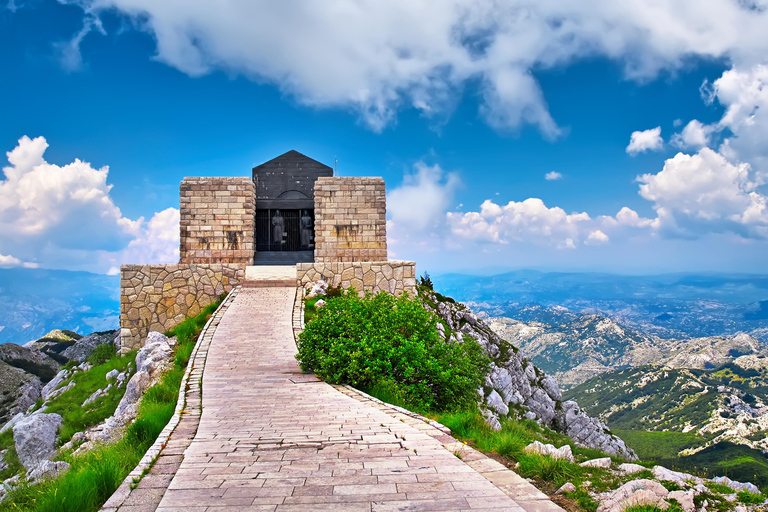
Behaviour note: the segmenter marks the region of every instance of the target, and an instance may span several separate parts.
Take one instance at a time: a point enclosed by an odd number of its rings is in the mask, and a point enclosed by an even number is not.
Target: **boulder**
[[[109,381],[116,380],[119,373],[117,369],[113,369],[105,375],[105,379],[109,382]]]
[[[646,479],[639,479],[628,482],[601,499],[597,512],[623,512],[626,508],[645,505],[658,507],[660,509],[665,510],[670,506],[665,500],[669,492],[658,482]]]
[[[77,361],[81,363],[91,356],[98,346],[107,343],[114,343],[119,331],[115,330],[109,330],[111,331],[96,332],[81,338],[72,345],[63,351],[62,355],[68,359]]]
[[[630,463],[624,463],[618,466],[618,468],[621,471],[626,474],[632,474],[649,469],[638,464]]]
[[[35,414],[21,419],[13,426],[13,436],[17,455],[20,461],[28,471],[35,467],[41,461],[50,459],[56,452],[57,431],[62,422],[62,417],[57,414]]]
[[[0,425],[4,425],[16,415],[27,410],[29,406],[35,403],[40,396],[42,385],[40,379],[33,375],[21,369],[0,361]]]
[[[54,479],[69,470],[70,466],[67,462],[61,461],[56,461],[44,460],[39,463],[27,473],[27,480],[32,483],[36,483],[45,480]]]
[[[486,401],[487,405],[501,415],[507,415],[510,410],[496,390],[492,390],[488,397],[486,397]]]
[[[136,365],[137,373],[147,372],[150,377],[154,376],[161,365],[169,360],[173,354],[172,348],[168,342],[169,338],[159,332],[153,331],[148,334],[147,339],[145,344],[136,356]]]
[[[565,445],[557,449],[554,445],[548,444],[544,444],[538,441],[535,441],[527,446],[522,450],[526,453],[530,453],[548,456],[552,457],[554,459],[561,459],[573,463],[574,459],[570,445]]]
[[[66,370],[62,370],[57,373],[55,377],[44,386],[42,390],[41,395],[44,400],[47,399],[50,394],[60,386],[62,382],[68,378],[70,374],[70,372]]]
[[[600,468],[607,469],[611,469],[612,460],[608,457],[603,457],[605,458],[600,458],[588,460],[583,462],[578,465],[584,467]]]
[[[568,482],[564,484],[556,491],[556,494],[561,494],[574,492],[576,491],[576,487],[573,483],[569,482]]]
[[[43,382],[48,382],[58,373],[60,366],[58,362],[42,352],[23,347],[14,343],[4,343],[0,345],[0,360],[11,366],[24,370],[26,372],[36,376]]]
[[[672,481],[678,484],[684,484],[687,482],[692,482],[695,484],[702,483],[703,479],[687,473],[670,470],[662,466],[657,465],[652,470],[653,478],[664,481]]]
[[[725,485],[736,491],[744,491],[755,494],[759,494],[761,492],[759,488],[753,484],[749,482],[745,483],[734,481],[727,477],[723,476],[724,477],[716,477],[711,480],[714,482],[720,484]]]
[[[687,512],[691,512],[695,509],[695,505],[694,500],[696,493],[693,489],[685,491],[683,490],[671,491],[668,495],[667,499],[674,499],[678,501],[683,509]]]

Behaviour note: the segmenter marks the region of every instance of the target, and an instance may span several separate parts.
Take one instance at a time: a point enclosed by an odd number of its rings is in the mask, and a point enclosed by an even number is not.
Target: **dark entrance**
[[[312,251],[314,247],[314,210],[270,209],[256,210],[255,228],[256,234],[256,252],[271,252]]]
[[[269,264],[311,262],[314,258],[314,183],[317,178],[323,176],[333,176],[332,168],[294,151],[290,151],[253,169],[253,178],[256,189],[255,236],[254,264]]]

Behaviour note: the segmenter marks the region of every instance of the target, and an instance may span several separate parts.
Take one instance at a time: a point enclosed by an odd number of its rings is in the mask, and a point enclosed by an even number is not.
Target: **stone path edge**
[[[159,457],[181,420],[184,411],[187,405],[187,391],[193,386],[200,386],[207,353],[207,348],[222,317],[242,287],[238,286],[231,291],[208,320],[199,335],[181,382],[176,407],[173,415],[155,441],[132,471],[128,474],[121,484],[102,507],[100,512],[115,512],[126,502],[137,485]],[[197,370],[194,382],[190,382],[193,370]],[[198,362],[198,356],[205,343],[205,349]],[[155,505],[160,504],[158,499]]]
[[[436,439],[450,452],[460,454],[462,460],[516,502],[527,512],[565,512],[565,510],[555,503],[544,493],[518,474],[497,461],[451,436],[451,430],[438,422],[398,406],[384,402],[348,385],[331,385],[338,391],[361,402],[368,402],[381,411],[401,421],[408,421],[425,433]],[[293,311],[293,324],[294,340],[298,345],[298,337],[305,327],[304,314],[303,287],[297,287]]]

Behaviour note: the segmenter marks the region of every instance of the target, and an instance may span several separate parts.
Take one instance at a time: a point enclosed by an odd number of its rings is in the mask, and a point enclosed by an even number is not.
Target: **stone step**
[[[248,288],[261,288],[284,287],[297,287],[297,281],[294,277],[293,279],[265,279],[247,280],[243,283],[243,287]]]

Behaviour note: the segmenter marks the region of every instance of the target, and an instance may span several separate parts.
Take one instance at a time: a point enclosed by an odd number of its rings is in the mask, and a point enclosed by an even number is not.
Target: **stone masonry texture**
[[[416,292],[415,262],[391,260],[383,261],[361,262],[334,262],[298,263],[297,268],[298,285],[302,286],[322,279],[332,286],[346,289],[352,287],[361,292],[369,291],[374,293],[385,292],[397,295],[403,292],[413,296]]]
[[[187,317],[196,315],[202,308],[215,301],[221,293],[231,291],[234,287],[243,283],[245,276],[245,264],[161,264],[159,265],[122,265],[121,270],[120,323],[121,331],[121,351],[126,352],[140,347],[150,331],[164,332],[173,328]]]
[[[249,178],[227,177],[187,177],[180,184],[180,263],[235,263],[252,264],[254,255],[254,209],[255,193],[253,181]]]
[[[387,257],[386,230],[386,207],[385,184],[382,178],[374,177],[319,177],[315,183],[315,262],[370,262],[385,261]]]

